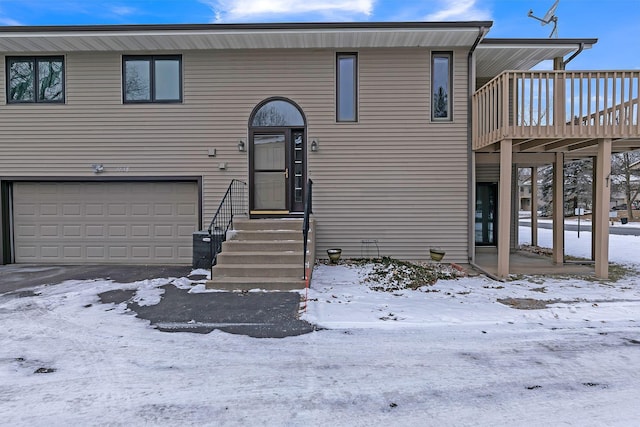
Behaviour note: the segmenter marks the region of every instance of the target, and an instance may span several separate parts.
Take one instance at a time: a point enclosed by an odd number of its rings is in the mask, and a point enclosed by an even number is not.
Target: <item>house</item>
[[[531,176],[519,177],[518,184],[518,209],[521,211],[531,211],[531,200],[532,196],[531,189]]]
[[[321,256],[328,248],[341,248],[344,257],[359,257],[374,245],[381,254],[409,260],[427,259],[430,246],[444,249],[447,262],[474,263],[478,245],[496,247],[496,274],[503,277],[509,274],[509,254],[517,243],[517,191],[512,191],[515,168],[554,164],[560,171],[564,161],[585,156],[597,156],[598,194],[603,194],[598,215],[606,224],[609,198],[605,182],[610,153],[640,147],[637,100],[638,71],[566,72],[561,70],[573,57],[596,43],[595,39],[488,39],[491,22],[432,22],[0,27],[0,54],[3,59],[0,106],[1,263],[192,263],[193,233],[208,227],[233,179],[245,183],[249,221],[265,218],[301,218],[313,182],[314,247]],[[597,234],[596,273],[606,278],[608,231],[602,227]],[[555,229],[554,260],[562,265],[561,220]],[[529,71],[543,60],[555,60],[557,71]],[[586,100],[610,93],[593,103]]]

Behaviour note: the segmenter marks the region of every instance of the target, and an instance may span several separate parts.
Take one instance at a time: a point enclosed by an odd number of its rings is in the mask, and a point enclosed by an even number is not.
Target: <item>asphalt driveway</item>
[[[134,301],[135,291],[122,289],[109,291],[98,295],[102,304],[124,304],[140,318],[148,320],[155,329],[167,332],[181,332],[208,333],[216,329],[231,333],[260,338],[279,338],[307,333],[314,330],[314,326],[299,319],[300,294],[296,292],[211,292],[189,293],[189,289],[181,289],[169,284],[161,287],[164,291],[159,304],[140,306]],[[176,277],[186,277],[195,281],[204,277],[189,276],[191,268],[187,266],[148,266],[102,265],[70,266],[14,265],[0,266],[0,299],[3,295],[16,296],[32,296],[37,295],[28,289],[42,285],[54,285],[69,280],[109,279],[117,283],[129,283],[147,279]]]

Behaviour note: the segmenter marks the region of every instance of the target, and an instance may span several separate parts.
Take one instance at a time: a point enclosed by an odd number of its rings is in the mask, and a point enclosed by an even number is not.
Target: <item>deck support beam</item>
[[[498,235],[497,243],[498,257],[497,273],[500,278],[507,278],[509,274],[510,234],[512,190],[512,161],[513,157],[512,150],[512,139],[503,139],[500,143],[500,167],[499,186],[498,205],[499,203],[498,227],[497,231]]]
[[[608,138],[598,140],[598,150],[595,167],[596,171],[596,192],[597,196],[594,204],[595,216],[597,224],[594,223],[595,227],[595,274],[597,278],[608,279],[608,269],[609,235],[608,216],[610,195],[611,173],[611,152],[612,140]]]
[[[552,244],[553,254],[553,260],[555,264],[564,264],[564,174],[564,153],[557,151],[555,161],[553,167],[553,228],[553,240]]]
[[[595,157],[591,157],[592,165],[592,198],[591,202],[592,210],[592,222],[591,245],[591,255],[590,259],[595,262],[596,242],[596,231],[598,228],[598,224],[599,224],[596,210],[596,206],[599,200],[596,185],[597,180],[596,173],[597,161],[597,157],[593,156]],[[606,219],[609,221],[609,218]],[[607,226],[608,228],[608,221]]]
[[[538,167],[531,167],[530,177],[531,181],[531,205],[530,203],[531,211],[531,246],[538,246],[537,235],[538,237],[538,219],[537,215],[538,205],[538,196],[537,198],[538,190],[537,180],[538,178]]]

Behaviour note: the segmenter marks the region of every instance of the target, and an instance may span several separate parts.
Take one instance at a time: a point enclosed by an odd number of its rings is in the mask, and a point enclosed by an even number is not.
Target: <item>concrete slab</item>
[[[570,263],[556,264],[548,257],[523,251],[517,251],[509,255],[509,274],[514,275],[522,274],[525,275],[569,275],[594,276],[594,268],[592,264]],[[475,259],[475,265],[480,269],[492,277],[497,277],[497,251],[493,248],[476,248]]]

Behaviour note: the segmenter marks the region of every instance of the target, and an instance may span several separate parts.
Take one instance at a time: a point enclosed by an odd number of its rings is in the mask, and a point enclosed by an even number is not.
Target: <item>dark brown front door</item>
[[[250,131],[251,205],[251,215],[284,215],[295,212],[302,212],[304,208],[305,156],[304,129],[274,128],[263,129],[257,128]]]

